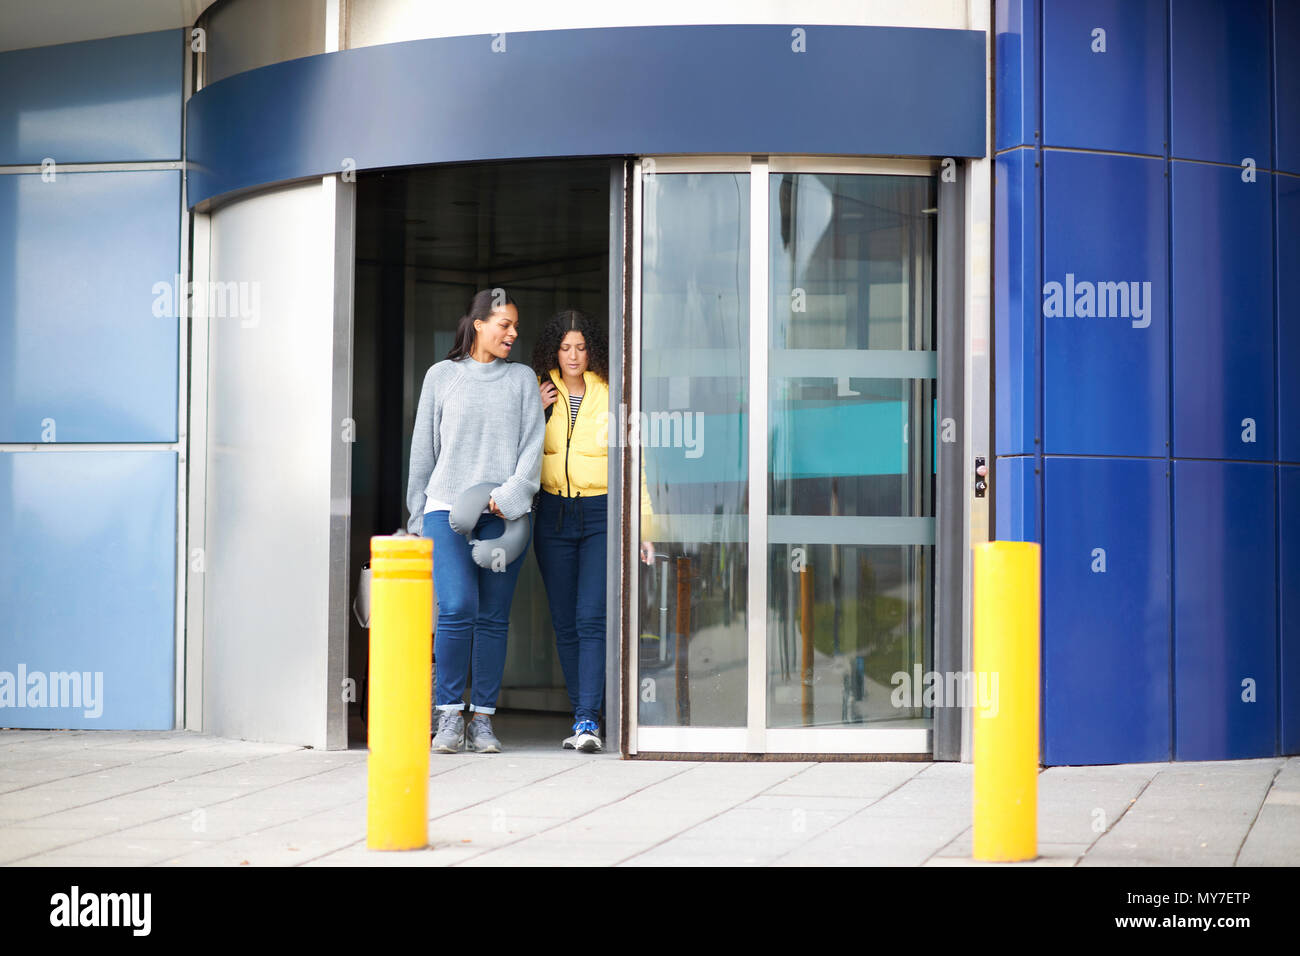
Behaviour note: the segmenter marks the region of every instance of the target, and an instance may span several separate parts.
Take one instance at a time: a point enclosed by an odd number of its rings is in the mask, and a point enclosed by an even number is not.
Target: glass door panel
[[[747,535],[750,295],[749,291],[750,185],[748,173],[721,172],[646,175],[642,180],[640,302],[640,411],[630,430],[639,431],[642,540],[653,542],[654,564],[638,563],[637,724],[642,727],[745,728],[747,721],[748,638]]]
[[[934,182],[928,177],[842,174],[773,173],[769,178],[769,417],[767,723],[768,728],[881,726],[926,727],[928,715],[908,695],[894,694],[900,672],[911,682],[928,668],[932,633],[935,476],[935,374],[933,294]]]

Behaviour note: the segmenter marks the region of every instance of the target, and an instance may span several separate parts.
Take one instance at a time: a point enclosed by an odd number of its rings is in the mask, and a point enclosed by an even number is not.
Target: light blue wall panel
[[[995,162],[994,210],[995,338],[995,435],[997,456],[1036,452],[1038,368],[1037,343],[1040,303],[1038,283],[1038,169],[1034,166],[1036,150],[1020,149],[999,155]]]
[[[0,453],[0,705],[0,726],[50,728],[128,729],[167,729],[173,727],[174,643],[176,560],[176,456],[174,452],[48,452]],[[6,682],[13,692],[20,666],[27,672],[91,674],[84,686],[102,689],[102,697],[70,706],[20,707],[6,697]],[[28,684],[26,702],[34,702],[35,682]]]
[[[185,30],[171,30],[0,53],[0,165],[40,164],[48,156],[58,164],[174,160],[180,159],[184,58],[187,47]]]
[[[1293,0],[1276,0],[1274,7],[1274,39],[1273,58],[1275,74],[1274,113],[1276,169],[1300,175],[1300,54],[1300,4]]]
[[[1171,74],[1171,155],[1176,158],[1239,164],[1245,156],[1253,158],[1259,167],[1270,168],[1271,149],[1269,111],[1269,0],[1171,0],[1170,60]]]
[[[1275,176],[1276,191],[1277,293],[1277,361],[1279,460],[1300,463],[1300,179],[1289,176]]]
[[[1281,752],[1287,754],[1300,754],[1300,467],[1282,465],[1278,467],[1279,498],[1278,532],[1279,550],[1279,597]]]
[[[1040,541],[1038,526],[1039,476],[1035,475],[1036,458],[1029,456],[996,459],[991,486],[995,501],[996,540],[1017,541]]]
[[[1043,632],[1044,764],[1055,765],[1169,760],[1171,752],[1168,482],[1166,462],[1095,458],[1047,458],[1044,467]]]
[[[1167,208],[1163,160],[1044,151],[1044,245],[1043,346],[1044,442],[1047,453],[1153,456],[1167,454],[1168,387],[1167,370]]]
[[[1046,0],[1043,7],[1043,145],[1073,147],[1164,155],[1166,119],[1166,0]]]
[[[1272,175],[1259,172],[1255,182],[1243,182],[1241,169],[1192,163],[1172,163],[1173,358],[1174,456],[1272,461],[1275,450],[1272,240]],[[1249,420],[1254,422],[1254,442],[1249,439]]]
[[[1278,711],[1277,630],[1275,465],[1239,462],[1179,461],[1174,463],[1175,756],[1182,761],[1270,756],[1275,753]]]
[[[1018,145],[1037,145],[1036,131],[1038,120],[1038,8],[1039,0],[995,0],[995,149],[999,150]]]
[[[163,170],[56,174],[51,183],[36,174],[0,176],[0,442],[35,442],[53,439],[60,442],[175,441],[177,436],[178,326],[175,314],[179,252],[180,172]]]

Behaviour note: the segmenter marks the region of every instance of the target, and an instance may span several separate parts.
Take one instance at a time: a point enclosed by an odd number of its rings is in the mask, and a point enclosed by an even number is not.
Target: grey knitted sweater
[[[409,532],[420,535],[427,498],[453,503],[460,493],[481,482],[494,482],[493,500],[508,519],[526,514],[539,487],[544,431],[544,418],[536,376],[528,366],[497,359],[485,364],[468,357],[460,360],[444,360],[430,367],[424,379],[413,429],[407,498]]]

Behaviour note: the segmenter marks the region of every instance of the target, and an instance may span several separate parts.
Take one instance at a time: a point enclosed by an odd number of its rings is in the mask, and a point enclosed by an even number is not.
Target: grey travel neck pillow
[[[473,534],[474,528],[487,505],[496,485],[489,482],[475,485],[461,494],[453,504],[448,516],[448,524],[454,532],[464,535],[469,542],[472,558],[477,566],[491,570],[503,570],[523,553],[527,546],[531,530],[528,515],[513,519],[505,519],[505,529],[499,537],[488,539],[474,539]]]

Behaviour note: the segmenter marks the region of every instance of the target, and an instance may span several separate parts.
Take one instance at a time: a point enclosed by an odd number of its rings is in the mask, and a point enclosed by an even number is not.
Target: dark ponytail
[[[502,288],[492,288],[478,291],[471,300],[466,312],[458,322],[453,346],[447,354],[446,359],[458,360],[471,355],[476,339],[475,321],[485,320],[497,309],[509,305],[517,306],[512,297]]]

